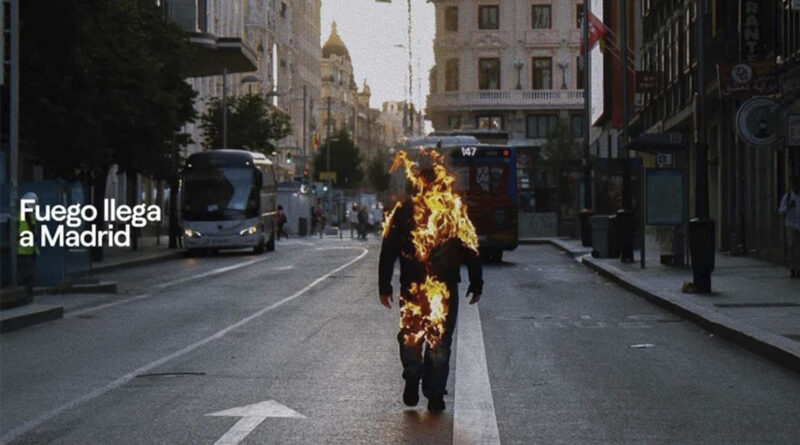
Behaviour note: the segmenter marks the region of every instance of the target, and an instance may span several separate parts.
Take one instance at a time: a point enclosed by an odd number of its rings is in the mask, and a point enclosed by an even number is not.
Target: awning
[[[256,53],[239,38],[235,37],[218,37],[212,34],[204,33],[188,33],[189,38],[196,50],[195,57],[186,77],[202,77],[222,75],[227,67],[227,74],[249,72],[258,70]]]

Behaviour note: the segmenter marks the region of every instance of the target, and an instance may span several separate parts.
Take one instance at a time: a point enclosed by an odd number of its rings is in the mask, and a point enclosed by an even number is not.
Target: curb
[[[36,310],[25,312],[24,309],[20,315],[13,315],[0,319],[0,333],[5,333],[21,329],[28,326],[62,318],[64,313],[64,306],[43,306],[40,310]]]
[[[796,372],[800,373],[800,344],[768,331],[755,327],[691,302],[683,301],[671,296],[649,291],[634,278],[625,276],[627,274],[613,266],[602,264],[592,257],[587,255],[581,259],[583,264],[606,278],[652,303],[688,320],[719,336],[731,341],[748,350]]]
[[[89,273],[105,272],[151,263],[163,261],[180,257],[184,254],[184,250],[175,249],[168,252],[118,262],[109,264],[105,264],[101,263],[97,265],[93,263]]]

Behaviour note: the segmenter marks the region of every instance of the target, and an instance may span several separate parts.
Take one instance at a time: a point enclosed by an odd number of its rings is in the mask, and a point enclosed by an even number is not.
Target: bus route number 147
[[[475,156],[477,151],[477,147],[473,146],[463,146],[465,147],[461,147],[461,152],[462,156],[467,157],[473,157]]]

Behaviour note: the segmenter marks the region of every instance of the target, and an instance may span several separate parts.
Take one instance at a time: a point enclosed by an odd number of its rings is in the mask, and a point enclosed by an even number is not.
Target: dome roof
[[[365,78],[363,85],[362,91],[361,94],[366,95],[371,95],[371,89],[367,83],[367,81]]]
[[[338,34],[336,21],[335,20],[332,24],[331,34],[322,48],[322,58],[328,58],[333,55],[344,57],[347,61],[351,61],[348,50]]]

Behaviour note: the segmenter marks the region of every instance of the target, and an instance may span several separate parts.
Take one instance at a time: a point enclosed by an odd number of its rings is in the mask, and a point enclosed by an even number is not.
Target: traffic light
[[[311,186],[311,192],[312,194],[316,194],[316,186],[317,185],[313,184]]]
[[[327,192],[328,190],[328,185],[326,184],[324,185],[323,186],[323,192]]]
[[[307,167],[305,168],[303,168],[302,174],[305,180],[306,179],[309,177],[309,171]]]
[[[289,164],[293,163],[292,162],[292,157],[291,152],[287,152],[286,157],[286,162]]]

